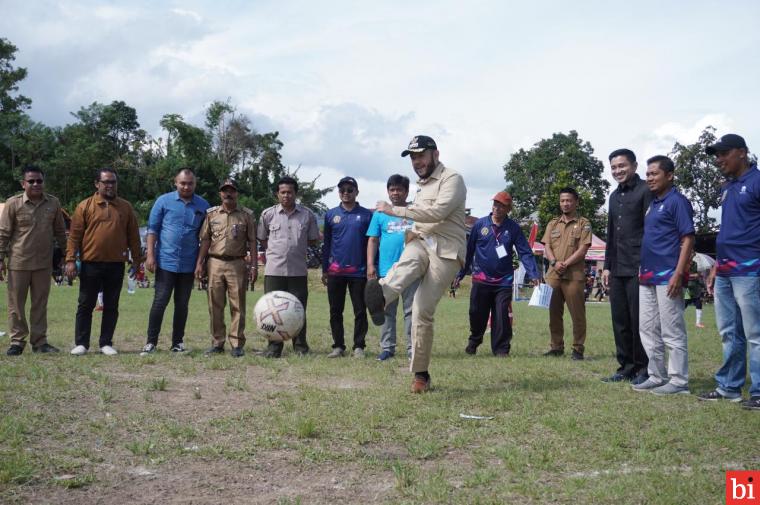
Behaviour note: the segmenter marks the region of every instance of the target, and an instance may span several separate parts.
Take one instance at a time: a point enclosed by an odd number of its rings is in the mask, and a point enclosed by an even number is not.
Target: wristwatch
[[[551,260],[550,262],[550,266],[553,267],[554,267],[557,262],[556,258],[555,260]]]

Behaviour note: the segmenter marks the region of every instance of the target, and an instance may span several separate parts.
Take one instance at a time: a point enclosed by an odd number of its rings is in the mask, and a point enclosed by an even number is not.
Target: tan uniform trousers
[[[461,267],[460,261],[441,258],[420,239],[415,239],[407,243],[399,260],[379,282],[382,287],[386,305],[398,299],[400,294],[417,279],[422,279],[415,294],[412,309],[412,357],[409,368],[413,372],[423,372],[429,369],[433,339],[434,315],[437,304]]]
[[[227,337],[232,347],[242,347],[245,343],[246,290],[248,274],[245,261],[241,258],[227,261],[215,258],[209,257],[207,261],[208,281],[208,295],[210,322],[210,329],[214,347],[223,347]],[[229,334],[226,329],[224,315],[227,298],[229,299],[231,319]]]
[[[35,348],[47,343],[47,306],[51,283],[52,268],[35,270],[8,270],[7,282],[8,308],[8,325],[10,333],[10,344],[25,347],[25,339],[29,334],[31,344]],[[30,319],[31,329],[27,324],[25,313],[26,298],[30,292],[31,296]]]
[[[564,350],[564,327],[563,318],[564,306],[566,302],[573,324],[573,349],[583,355],[586,332],[585,293],[585,280],[564,280],[548,278],[545,280],[553,289],[549,310],[550,318],[551,350]]]

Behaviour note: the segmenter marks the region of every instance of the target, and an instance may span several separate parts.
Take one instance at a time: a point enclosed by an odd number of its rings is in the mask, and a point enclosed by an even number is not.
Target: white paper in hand
[[[553,288],[547,284],[542,283],[535,287],[533,291],[529,302],[529,306],[533,306],[545,308],[549,308],[553,290]]]

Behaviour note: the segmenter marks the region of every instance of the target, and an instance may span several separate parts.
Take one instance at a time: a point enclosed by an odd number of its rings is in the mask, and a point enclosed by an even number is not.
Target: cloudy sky
[[[719,135],[734,131],[745,136],[751,149],[759,144],[760,1],[471,1],[365,2],[343,1],[88,1],[0,0],[0,34],[19,47],[16,64],[29,70],[21,92],[33,99],[32,118],[56,126],[72,121],[70,113],[89,103],[123,100],[137,109],[142,127],[160,137],[159,119],[166,113],[178,113],[199,125],[208,102],[229,99],[262,131],[280,130],[284,161],[308,178],[320,175],[321,186],[333,185],[344,174],[358,178],[361,202],[368,207],[384,195],[387,176],[395,172],[412,175],[408,159],[398,156],[412,135],[423,132],[437,139],[443,162],[461,172],[468,184],[468,205],[477,216],[488,212],[492,193],[505,187],[502,167],[512,153],[556,132],[578,131],[603,161],[611,150],[626,145],[643,157],[669,152],[675,140],[692,144],[706,124],[716,126]],[[335,192],[325,200],[330,207],[338,203]]]

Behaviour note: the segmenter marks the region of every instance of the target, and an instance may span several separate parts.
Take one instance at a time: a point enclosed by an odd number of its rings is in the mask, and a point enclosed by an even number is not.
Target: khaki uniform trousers
[[[210,321],[210,329],[214,347],[223,347],[227,337],[232,347],[242,347],[245,343],[246,290],[248,274],[245,261],[241,258],[227,261],[215,258],[209,257],[207,261],[208,281],[208,297]],[[229,299],[231,319],[229,334],[226,329],[224,315],[227,298]]]
[[[585,293],[585,280],[564,280],[548,278],[545,280],[553,289],[549,310],[550,318],[551,350],[564,350],[564,330],[563,315],[565,302],[572,320],[573,328],[573,349],[583,355],[586,332]]]
[[[24,348],[26,336],[29,335],[31,344],[35,348],[47,343],[47,306],[51,283],[52,267],[38,270],[8,270],[7,282],[8,310],[8,326],[10,334],[10,343]],[[30,320],[31,326],[28,326],[25,314],[25,306],[28,293],[31,294]]]
[[[428,371],[430,362],[433,339],[434,315],[437,304],[461,267],[460,261],[441,258],[420,239],[415,239],[407,243],[400,258],[379,282],[383,290],[386,305],[398,299],[400,294],[417,279],[422,279],[415,294],[412,309],[412,357],[410,363],[410,370],[415,373]]]

